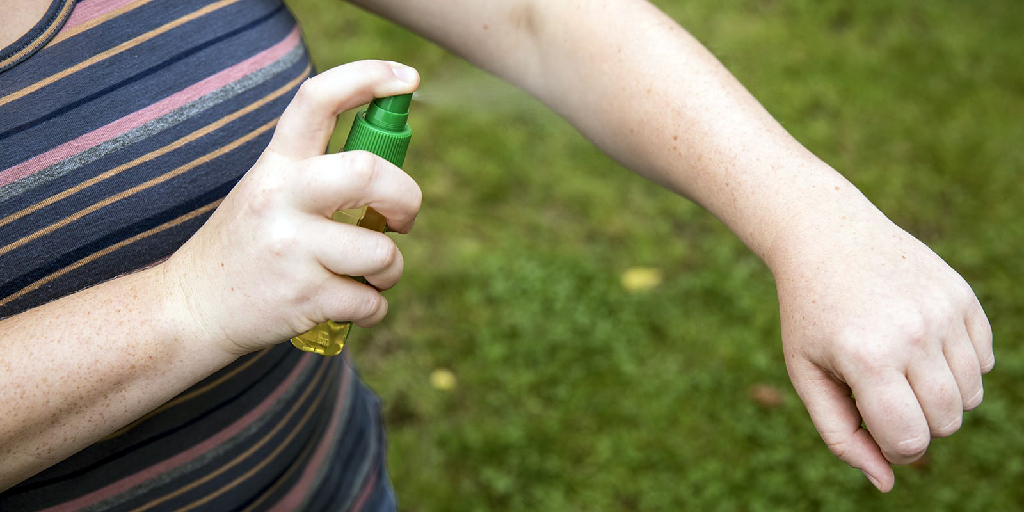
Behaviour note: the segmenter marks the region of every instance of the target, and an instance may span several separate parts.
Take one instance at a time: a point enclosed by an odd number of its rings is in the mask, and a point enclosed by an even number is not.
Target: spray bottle
[[[412,133],[407,123],[409,109],[412,97],[412,93],[374,99],[367,108],[356,115],[342,151],[359,150],[369,151],[402,168]],[[334,356],[342,351],[352,326],[352,322],[335,322],[330,320],[316,326],[312,330],[291,339],[292,344],[301,350],[327,356]],[[336,211],[332,220],[353,224],[383,233],[386,228],[386,219],[372,208],[365,206],[360,208]],[[367,283],[362,277],[351,276],[361,282]]]

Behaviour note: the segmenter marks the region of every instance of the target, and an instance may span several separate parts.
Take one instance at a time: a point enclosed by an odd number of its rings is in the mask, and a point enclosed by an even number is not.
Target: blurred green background
[[[998,361],[981,408],[967,414],[960,433],[934,442],[922,462],[897,469],[896,489],[885,497],[827,451],[789,383],[780,352],[777,301],[771,274],[715,219],[703,210],[623,170],[536,102],[412,34],[337,0],[290,0],[320,69],[367,57],[398,60],[418,67],[424,84],[411,120],[416,133],[406,167],[425,191],[423,210],[413,234],[398,238],[407,262],[402,284],[388,293],[392,313],[381,326],[352,334],[350,351],[363,376],[383,399],[390,444],[390,470],[404,511],[575,510],[847,510],[1006,511],[1024,508],[1024,352],[1017,340],[1024,323],[1024,297],[1021,293],[1024,189],[1018,185],[1024,162],[1024,68],[1021,53],[1024,4],[1018,0],[909,2],[818,0],[655,1],[706,44],[800,141],[855,182],[891,218],[930,245],[972,283],[993,323]],[[459,98],[472,98],[487,106],[466,112],[455,109]]]

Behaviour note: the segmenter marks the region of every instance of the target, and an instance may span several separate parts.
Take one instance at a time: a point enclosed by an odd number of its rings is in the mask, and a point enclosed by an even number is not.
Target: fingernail
[[[871,483],[874,486],[881,491],[881,487],[879,482],[873,477],[869,474],[863,470],[861,470],[862,473]]]
[[[392,71],[396,77],[404,82],[412,84],[416,83],[418,78],[418,73],[414,68],[396,63],[392,65]]]

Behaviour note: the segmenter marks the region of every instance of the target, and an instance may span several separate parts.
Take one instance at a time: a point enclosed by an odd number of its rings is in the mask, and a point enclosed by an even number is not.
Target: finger
[[[991,326],[987,317],[980,303],[975,299],[973,305],[968,314],[965,321],[965,326],[977,355],[980,365],[982,373],[988,373],[994,366],[995,362],[995,358],[993,350],[993,336]]]
[[[861,414],[865,424],[887,460],[894,464],[907,464],[916,460],[925,452],[930,441],[930,430],[927,420],[915,394],[905,376],[897,370],[891,369],[864,374],[850,383],[856,397],[857,407]]]
[[[413,68],[394,62],[368,60],[350,63],[327,70],[305,81],[285,110],[278,123],[268,149],[295,158],[305,158],[323,154],[334,129],[338,114],[369,102],[375,97],[384,97],[412,92],[419,83],[419,75]]]
[[[907,377],[925,417],[932,437],[946,437],[958,430],[962,423],[963,403],[957,383],[944,357],[937,355],[921,361],[915,361],[908,370]]]
[[[981,367],[976,352],[964,327],[952,341],[946,343],[943,349],[943,354],[958,388],[962,403],[962,410],[970,410],[980,405],[983,398],[983,388]]]
[[[408,174],[384,159],[365,151],[349,151],[308,159],[303,170],[305,187],[297,189],[297,195],[294,199],[303,210],[316,212],[329,218],[335,211],[369,205],[386,218],[389,227],[403,233],[410,230],[421,206],[422,194],[418,185]]]
[[[891,490],[894,483],[894,474],[880,449],[867,430],[861,428],[862,418],[850,394],[850,388],[811,363],[795,363],[790,365],[791,379],[798,394],[804,403],[815,427],[832,453],[852,467],[860,469],[873,485],[884,493]]]
[[[319,262],[334,274],[349,276],[362,276],[378,290],[388,289],[396,284],[402,273],[404,265],[402,254],[393,240],[384,234],[352,225],[333,222],[326,219],[318,219],[308,228],[309,232],[305,239],[315,244],[313,250]]]
[[[365,272],[363,276],[369,284],[379,290],[384,290],[389,289],[397,283],[404,270],[404,258],[401,252],[396,249],[395,256],[395,260],[393,264],[379,272]]]
[[[373,287],[339,275],[329,275],[324,281],[317,300],[321,307],[321,318],[316,319],[318,323],[325,320],[333,320],[337,322],[345,322],[349,321],[361,327],[370,327],[377,324],[386,316],[388,309],[387,300]]]

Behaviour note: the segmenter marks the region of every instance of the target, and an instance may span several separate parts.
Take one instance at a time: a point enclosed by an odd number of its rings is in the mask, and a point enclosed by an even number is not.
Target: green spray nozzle
[[[412,133],[411,129],[407,124],[412,93],[374,99],[366,110],[357,114],[342,151],[365,150],[378,155],[399,167],[403,165],[408,146]]]
[[[375,99],[370,104],[366,113],[366,121],[372,125],[383,129],[395,131],[400,131],[405,127],[408,118],[410,105],[412,100],[412,93]]]

